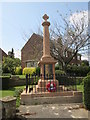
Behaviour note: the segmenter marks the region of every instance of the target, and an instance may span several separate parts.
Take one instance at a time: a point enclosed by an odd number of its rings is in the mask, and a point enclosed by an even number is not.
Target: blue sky
[[[2,17],[1,15],[2,25],[2,30],[1,28],[2,37],[1,42],[2,40],[2,46],[0,43],[0,46],[6,53],[13,48],[14,48],[16,57],[20,57],[20,51],[22,47],[23,47],[26,42],[23,38],[24,37],[25,39],[25,35],[23,34],[27,34],[28,39],[32,34],[34,32],[38,33],[37,32],[38,28],[39,25],[42,29],[42,25],[41,24],[43,20],[42,17],[46,12],[49,16],[49,20],[51,23],[51,25],[53,25],[53,21],[55,21],[59,20],[57,10],[61,13],[64,14],[69,12],[70,9],[74,14],[78,9],[79,11],[88,10],[88,3],[82,2],[74,3],[76,2],[68,3],[70,2],[65,3],[59,2],[55,3],[39,3],[41,2],[35,3],[30,2],[26,3],[25,2],[23,3],[12,3],[6,2],[8,3],[1,3],[1,9]]]

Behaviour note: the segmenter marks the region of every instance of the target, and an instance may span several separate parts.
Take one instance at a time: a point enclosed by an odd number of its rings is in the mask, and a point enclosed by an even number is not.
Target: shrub
[[[67,72],[67,73],[71,74],[75,74],[77,76],[86,76],[89,71],[90,71],[90,67],[88,66],[79,66],[73,65],[69,65],[66,70]]]
[[[24,75],[28,74],[32,75],[32,74],[36,73],[36,68],[35,67],[31,67],[29,68],[25,68],[23,69],[23,73]]]
[[[90,70],[87,74],[87,76],[90,75]]]
[[[15,97],[17,98],[16,103],[16,107],[19,107],[20,105],[20,95],[23,91],[23,89],[21,88],[17,88],[19,89],[15,89],[14,96]]]
[[[20,95],[23,91],[23,89],[21,88],[17,88],[19,89],[16,89],[14,93],[14,97],[19,97]]]
[[[90,75],[89,75],[85,77],[84,80],[84,103],[87,109],[90,110]]]
[[[15,74],[18,75],[22,75],[22,68],[20,67],[16,67]]]
[[[56,70],[55,73],[56,77],[58,75],[65,75],[66,74],[65,71],[61,70]]]
[[[40,67],[37,67],[36,70],[36,75],[40,75]]]
[[[20,59],[16,58],[4,57],[3,60],[2,67],[3,73],[8,73],[15,74],[15,68],[19,66],[20,66]]]

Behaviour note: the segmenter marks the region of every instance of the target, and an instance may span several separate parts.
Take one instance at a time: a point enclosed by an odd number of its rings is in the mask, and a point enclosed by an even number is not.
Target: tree
[[[2,74],[2,62],[0,60],[0,77]]]
[[[53,40],[51,40],[51,54],[54,58],[58,60],[58,62],[63,66],[61,67],[65,70],[67,66],[71,61],[73,58],[74,57],[76,56],[79,51],[82,51],[82,48],[86,48],[88,45],[89,44],[88,41],[90,39],[90,35],[87,30],[88,29],[88,25],[85,20],[86,20],[86,13],[85,11],[81,12],[79,12],[77,11],[75,15],[71,13],[70,16],[71,16],[69,20],[67,16],[68,15],[64,16],[59,13],[59,17],[63,20],[64,25],[63,26],[59,23],[56,22],[54,25],[54,29],[51,29],[52,35]],[[79,19],[77,17],[80,13],[81,14],[81,18],[80,16]],[[71,55],[68,55],[68,58],[67,56],[68,52],[71,52]],[[75,18],[76,16],[77,20]]]
[[[21,65],[21,60],[18,58],[14,58],[15,64],[16,67],[20,67]]]
[[[3,61],[2,67],[3,73],[8,73],[15,74],[15,70],[17,66],[18,68],[21,64],[21,63],[19,58],[15,58],[5,57],[4,56]]]
[[[89,66],[89,61],[85,60],[83,60],[82,63],[83,66]]]
[[[12,47],[12,50],[8,52],[8,56],[11,58],[14,58],[14,49]]]

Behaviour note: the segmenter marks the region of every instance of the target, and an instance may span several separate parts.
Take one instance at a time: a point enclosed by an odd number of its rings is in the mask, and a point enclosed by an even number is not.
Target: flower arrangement
[[[46,87],[49,93],[50,92],[55,92],[56,90],[56,84],[52,81],[53,82],[50,81],[46,86]]]

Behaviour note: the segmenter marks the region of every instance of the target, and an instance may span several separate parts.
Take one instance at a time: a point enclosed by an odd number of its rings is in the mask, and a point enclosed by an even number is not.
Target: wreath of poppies
[[[56,90],[56,84],[53,82],[49,82],[46,86],[47,90],[50,92],[55,92]]]

